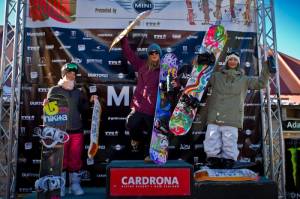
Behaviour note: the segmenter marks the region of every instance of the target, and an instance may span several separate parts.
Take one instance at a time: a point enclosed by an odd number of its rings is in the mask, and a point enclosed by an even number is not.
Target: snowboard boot
[[[65,185],[67,183],[64,183],[64,185],[61,186],[61,191],[60,196],[63,197],[65,196]],[[66,182],[66,171],[65,171],[61,173],[61,176],[64,180]]]
[[[70,176],[71,180],[71,190],[74,195],[83,195],[84,193],[84,192],[81,186],[80,185],[80,177],[79,173],[75,172],[72,172]]]
[[[207,160],[207,164],[208,162],[207,166],[212,169],[221,169],[222,167],[222,163],[221,158],[213,157],[208,157]]]
[[[222,165],[223,169],[233,169],[233,167],[235,163],[235,161],[231,159],[222,158]]]

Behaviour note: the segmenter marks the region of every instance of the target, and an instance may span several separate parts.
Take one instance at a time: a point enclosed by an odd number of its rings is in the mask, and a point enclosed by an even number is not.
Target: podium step
[[[192,198],[192,193],[193,183],[192,179],[193,171],[193,166],[183,161],[175,160],[171,160],[163,165],[159,165],[152,163],[146,163],[143,161],[134,161],[112,161],[107,168],[107,198],[140,198],[144,196],[148,199],[153,198]]]
[[[212,181],[194,182],[194,189],[193,198],[210,199],[230,198],[231,199],[253,199],[260,198],[277,199],[278,197],[277,187],[276,183],[261,176],[257,181]]]

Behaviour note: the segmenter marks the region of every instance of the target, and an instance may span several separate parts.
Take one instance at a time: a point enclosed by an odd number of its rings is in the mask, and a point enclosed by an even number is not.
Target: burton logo
[[[44,21],[50,18],[63,23],[69,23],[75,21],[76,17],[76,6],[77,0],[62,0],[64,1],[58,0],[29,0],[29,13],[30,19],[31,17],[33,21]]]

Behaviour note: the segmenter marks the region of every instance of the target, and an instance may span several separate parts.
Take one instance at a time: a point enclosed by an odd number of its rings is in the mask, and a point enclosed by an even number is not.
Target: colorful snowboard
[[[152,11],[149,10],[145,11],[139,14],[124,30],[115,37],[111,45],[110,46],[109,51],[125,36],[142,20],[148,16],[149,16],[151,12]]]
[[[195,172],[194,175],[194,179],[197,181],[257,181],[259,177],[256,173],[248,169],[214,169],[204,168],[200,170]]]
[[[91,126],[90,133],[90,143],[88,151],[88,155],[89,159],[93,159],[97,152],[99,147],[98,142],[99,135],[100,121],[102,110],[101,105],[98,99],[95,99],[94,101],[94,105],[93,109]]]
[[[194,66],[194,67],[191,73],[191,76],[187,83],[182,95],[179,100],[177,105],[174,110],[169,123],[169,128],[172,133],[176,135],[184,135],[189,131],[191,127],[197,111],[197,107],[200,102],[206,86],[209,79],[214,69],[215,64],[213,64],[206,67],[202,65]],[[201,48],[202,50],[214,53],[217,60],[227,40],[227,35],[226,31],[223,26],[219,25],[214,25],[209,28],[204,37]]]
[[[37,198],[43,199],[56,198],[60,198],[60,188],[65,184],[65,180],[61,176],[62,169],[63,163],[64,148],[64,143],[69,140],[69,136],[65,131],[67,127],[68,113],[69,112],[68,103],[64,96],[60,95],[54,95],[48,99],[48,103],[44,105],[43,109],[44,115],[43,114],[44,125],[44,129],[36,134],[41,138],[42,146],[41,158],[40,171],[40,177],[35,183],[35,187],[37,191]]]
[[[172,80],[176,78],[177,74],[178,66],[178,60],[176,56],[172,53],[168,53],[164,55],[161,61],[160,75],[159,86],[157,96],[156,108],[155,112],[154,123],[153,127],[149,153],[150,155],[150,159],[154,162],[158,164],[162,164],[166,163],[168,154],[168,143],[169,145],[168,136],[169,131],[168,127],[168,123],[171,115],[171,109],[172,105],[169,97],[173,95],[170,93],[174,91],[173,90],[171,84]]]

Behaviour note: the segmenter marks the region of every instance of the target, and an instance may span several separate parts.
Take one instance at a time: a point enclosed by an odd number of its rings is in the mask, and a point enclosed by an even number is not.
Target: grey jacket
[[[220,125],[232,126],[234,127],[241,128],[243,127],[244,113],[244,101],[247,94],[247,89],[253,89],[258,90],[266,87],[267,81],[270,75],[270,73],[266,62],[263,67],[261,75],[258,77],[249,77],[245,75],[240,71],[227,69],[223,69],[222,71],[216,72],[213,73],[209,81],[212,89],[212,95],[208,99],[208,114],[207,123],[212,123]]]
[[[82,118],[82,114],[88,110],[88,102],[81,91],[77,88],[76,88],[72,90],[66,90],[62,88],[63,87],[57,85],[50,88],[47,95],[47,98],[49,98],[53,95],[57,94],[62,95],[67,99],[69,106],[69,114],[67,126],[67,130],[72,131],[82,130],[83,125]]]

